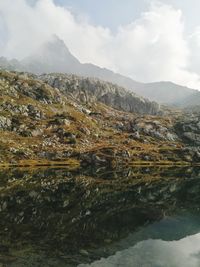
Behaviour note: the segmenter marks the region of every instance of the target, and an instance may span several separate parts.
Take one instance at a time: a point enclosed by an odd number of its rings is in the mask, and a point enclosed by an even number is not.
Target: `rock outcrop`
[[[160,107],[156,102],[152,102],[148,100],[138,96],[132,92],[128,90],[108,82],[101,81],[97,79],[91,78],[86,78],[73,75],[53,74],[47,74],[38,77],[51,86],[60,90],[64,94],[69,96],[69,95],[75,99],[85,103],[90,103],[98,101],[114,108],[128,112],[131,112],[143,114],[150,114],[155,115],[161,112]]]
[[[181,120],[177,123],[176,127],[179,134],[184,140],[186,142],[190,145],[195,146],[200,146],[200,113],[194,114],[188,113],[181,117]]]

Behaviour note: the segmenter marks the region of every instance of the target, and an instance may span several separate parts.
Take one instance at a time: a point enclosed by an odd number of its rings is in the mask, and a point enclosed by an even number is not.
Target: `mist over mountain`
[[[8,60],[2,56],[0,59],[0,67],[10,70],[27,71],[35,74],[50,73],[63,73],[80,75],[80,76],[96,78],[116,84],[132,91],[152,101],[155,101],[161,104],[175,105],[182,107],[194,106],[199,105],[200,93],[199,91],[170,82],[165,81],[149,83],[143,83],[135,81],[130,78],[114,72],[108,69],[99,67],[93,64],[87,63],[83,64],[75,57],[71,53],[63,41],[54,35],[49,41],[45,43],[36,51],[31,55],[20,61],[16,60]]]
[[[55,72],[64,73],[76,73],[81,67],[81,63],[72,55],[67,47],[63,41],[59,39],[55,34],[54,36],[52,36],[51,40],[40,47],[35,53],[28,57],[22,60],[21,63],[25,70],[36,74]]]

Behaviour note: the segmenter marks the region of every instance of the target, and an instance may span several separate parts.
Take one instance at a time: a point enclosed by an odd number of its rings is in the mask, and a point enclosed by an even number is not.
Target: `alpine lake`
[[[140,166],[114,170],[102,168],[98,169],[89,168],[77,170],[70,170],[66,167],[4,168],[0,169],[0,267],[71,267],[75,266],[84,267],[115,267],[120,266],[129,267],[200,267],[200,167],[194,167]]]

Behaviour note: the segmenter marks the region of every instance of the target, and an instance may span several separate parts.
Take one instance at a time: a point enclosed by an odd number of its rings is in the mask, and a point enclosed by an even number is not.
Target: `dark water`
[[[200,267],[200,168],[152,168],[142,167],[123,170],[108,170],[104,169],[94,170],[69,171],[65,168],[53,169],[16,169],[0,170],[0,267],[38,267],[99,266],[170,267]]]

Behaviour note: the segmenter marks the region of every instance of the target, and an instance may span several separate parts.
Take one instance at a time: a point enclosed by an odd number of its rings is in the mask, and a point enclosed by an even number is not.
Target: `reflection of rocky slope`
[[[39,77],[29,74],[4,72],[0,71],[0,128],[1,132],[0,141],[0,162],[31,164],[41,159],[41,164],[46,164],[50,161],[62,162],[72,158],[74,163],[80,162],[86,165],[116,165],[122,163],[144,163],[151,162],[156,163],[199,162],[199,152],[198,143],[194,143],[196,147],[188,147],[189,143],[180,133],[179,123],[187,124],[186,119],[182,119],[181,114],[175,111],[169,111],[168,115],[161,116],[135,113],[156,113],[157,108],[156,104],[147,101],[127,92],[122,88],[96,80],[64,75],[44,75]],[[190,132],[196,136],[198,129],[191,126]],[[188,158],[188,151],[192,154]]]
[[[179,169],[172,170],[143,168],[141,169],[131,169],[125,173],[114,173],[113,178],[108,174],[107,179],[97,178],[92,178],[89,173],[84,175],[76,172],[71,173],[66,169],[35,171],[30,172],[21,170],[1,171],[0,192],[0,247],[5,249],[0,254],[0,264],[3,257],[7,255],[10,261],[14,260],[15,251],[28,247],[32,249],[26,253],[31,253],[35,250],[44,251],[52,257],[60,257],[65,262],[76,266],[77,262],[88,261],[99,258],[102,252],[100,247],[107,247],[108,253],[113,253],[112,247],[114,243],[125,237],[131,232],[136,230],[139,226],[159,220],[165,216],[184,209],[193,210],[198,209],[200,198],[200,186],[199,182],[200,174],[198,169]],[[194,233],[189,228],[187,233],[177,233],[177,238],[181,238],[188,234]]]

